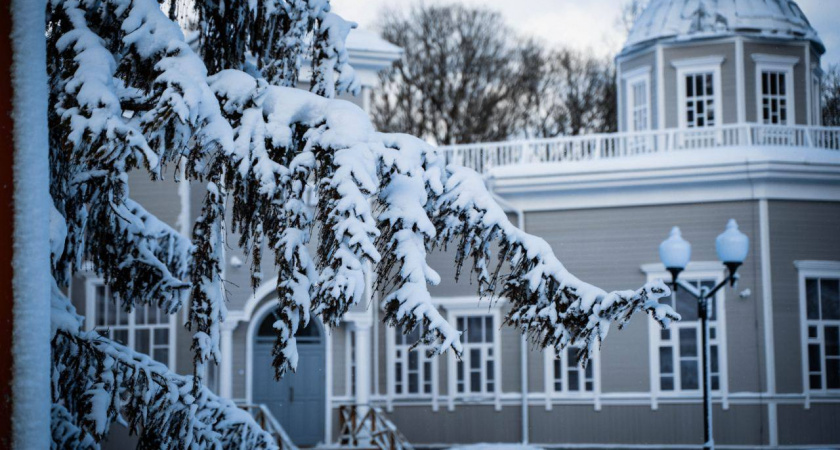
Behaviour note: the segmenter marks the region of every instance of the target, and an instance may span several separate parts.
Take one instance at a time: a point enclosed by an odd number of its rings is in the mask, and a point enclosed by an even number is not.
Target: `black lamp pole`
[[[708,309],[709,301],[714,298],[715,294],[728,283],[733,287],[738,278],[736,272],[741,263],[724,263],[728,270],[727,277],[711,289],[703,288],[696,290],[691,285],[685,285],[678,277],[682,269],[668,268],[672,276],[671,285],[675,293],[680,285],[698,301],[698,313],[701,323],[701,346],[703,385],[703,399],[704,449],[714,450],[712,415],[711,392],[710,357],[708,334]]]

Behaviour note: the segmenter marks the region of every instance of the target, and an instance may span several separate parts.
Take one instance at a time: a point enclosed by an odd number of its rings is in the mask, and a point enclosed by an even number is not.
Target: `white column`
[[[233,356],[232,341],[232,334],[239,321],[228,320],[221,324],[221,339],[220,343],[221,359],[219,370],[219,395],[228,399],[232,399],[232,390],[233,368],[232,360]]]
[[[355,368],[356,390],[356,405],[368,405],[370,402],[371,372],[371,337],[372,321],[358,321],[353,323],[353,330],[355,334],[355,349],[356,364]]]

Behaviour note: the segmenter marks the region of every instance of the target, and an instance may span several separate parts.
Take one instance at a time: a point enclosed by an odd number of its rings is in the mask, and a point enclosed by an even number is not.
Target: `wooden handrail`
[[[285,431],[282,426],[273,415],[265,404],[237,404],[240,408],[249,412],[254,418],[257,423],[267,432],[273,436],[280,450],[298,450]]]
[[[339,409],[339,423],[340,427],[338,443],[343,446],[375,448],[381,450],[412,450],[413,448],[406,438],[402,435],[394,424],[388,419],[380,408],[357,405],[341,405]]]

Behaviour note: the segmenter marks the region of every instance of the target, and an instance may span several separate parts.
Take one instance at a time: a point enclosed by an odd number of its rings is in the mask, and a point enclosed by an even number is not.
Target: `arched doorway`
[[[315,318],[311,319],[308,326],[298,331],[296,336],[299,359],[296,373],[288,373],[279,381],[275,380],[272,365],[272,350],[275,340],[276,332],[271,325],[278,319],[270,312],[263,317],[256,333],[253,350],[252,398],[255,403],[265,404],[283,427],[293,442],[299,446],[311,446],[323,441],[325,429],[325,338],[322,328]]]

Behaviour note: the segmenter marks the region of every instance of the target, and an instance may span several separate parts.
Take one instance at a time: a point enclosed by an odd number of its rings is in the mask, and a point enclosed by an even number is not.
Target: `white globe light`
[[[737,222],[733,219],[730,219],[724,232],[719,235],[716,240],[716,249],[719,259],[725,263],[742,263],[747,256],[749,249],[749,238],[743,233],[739,231]]]
[[[690,260],[691,252],[691,244],[682,238],[679,227],[673,227],[668,238],[661,243],[659,248],[660,258],[667,269],[684,269]]]

